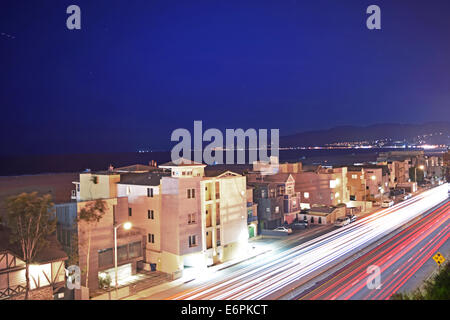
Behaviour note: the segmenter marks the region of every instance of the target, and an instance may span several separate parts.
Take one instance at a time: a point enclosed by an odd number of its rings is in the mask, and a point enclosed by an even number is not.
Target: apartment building
[[[285,222],[290,223],[297,218],[297,215],[300,211],[300,193],[295,190],[295,181],[292,174],[288,173],[280,173],[269,175],[260,174],[259,172],[252,172],[247,176],[248,180],[248,184],[254,188],[254,197],[255,201],[258,205],[258,217],[260,229],[272,229],[281,225]]]
[[[133,225],[133,229],[125,230],[121,225],[129,220],[128,207],[124,210],[123,198],[118,198],[118,185],[122,174],[111,169],[107,171],[93,172],[84,172],[80,174],[79,181],[75,181],[75,191],[72,196],[76,201],[76,213],[77,219],[72,222],[77,231],[72,234],[76,235],[76,242],[78,249],[78,265],[83,270],[90,271],[82,273],[81,284],[85,286],[87,281],[90,290],[98,289],[99,277],[109,275],[112,280],[112,285],[115,285],[114,252],[114,229],[117,228],[118,280],[119,284],[136,272],[137,262],[143,259],[144,237],[144,231],[137,225]],[[106,209],[101,219],[97,222],[79,221],[81,209],[95,205],[97,200],[103,200]],[[65,205],[59,204],[59,211],[64,213],[65,207],[69,208],[74,205],[70,203]]]
[[[247,191],[246,189],[247,197],[247,225],[248,229],[249,237],[250,238],[256,237],[258,234],[258,214],[257,209],[258,205],[254,200],[253,192],[253,188],[249,186],[247,186]]]
[[[74,198],[77,216],[81,209],[100,199],[106,203],[107,207],[106,213],[100,221],[91,226],[91,237],[89,255],[89,288],[97,288],[99,276],[109,274],[114,280],[113,257],[113,230],[125,222],[131,222],[132,228],[128,231],[118,227],[118,248],[119,282],[136,272],[138,263],[148,270],[153,264],[157,270],[170,274],[176,278],[192,268],[201,268],[232,259],[246,252],[249,235],[256,236],[257,219],[249,219],[249,210],[257,210],[247,189],[245,176],[225,169],[207,169],[206,165],[181,159],[179,163],[168,162],[157,167],[132,166],[100,172],[85,172],[80,174],[80,181],[74,182],[75,186]],[[82,221],[73,221],[77,231],[80,267],[86,265],[89,240],[89,225]],[[60,208],[60,212],[71,212],[72,209]]]
[[[295,190],[301,193],[301,207],[308,209],[314,204],[319,204],[331,206],[335,206],[341,203],[347,203],[349,200],[349,196],[347,186],[347,167],[335,168],[325,168],[319,167],[313,171],[304,171],[297,173],[292,173],[293,177],[295,180]]]
[[[188,161],[183,161],[177,164],[167,163],[159,167],[171,170],[171,177],[162,178],[163,219],[161,223],[163,235],[167,236],[167,240],[162,239],[161,257],[160,261],[162,270],[169,273],[182,270],[186,267],[199,267],[229,260],[237,256],[246,250],[248,241],[246,181],[245,177],[236,173],[225,170],[218,172],[214,170],[205,170],[206,165],[196,163]]]
[[[446,150],[448,151],[443,155],[443,162],[445,178],[448,181],[450,181],[450,150]]]
[[[378,165],[383,165],[388,167],[389,175],[388,188],[396,188],[398,184],[402,184],[408,182],[409,178],[409,174],[410,162],[409,160],[401,160],[403,161],[397,160],[399,161],[389,161],[379,162]]]
[[[361,166],[349,166],[347,169],[349,200],[357,202],[381,200],[384,194],[389,193],[390,172],[387,165],[365,165]]]
[[[134,229],[139,230],[143,236],[143,246],[144,250],[143,255],[144,269],[150,270],[150,263],[157,261],[158,255],[161,251],[162,192],[161,187],[161,178],[171,176],[170,172],[158,171],[153,170],[149,172],[137,172],[125,173],[121,175],[120,180],[117,184],[117,205],[116,210],[119,221],[128,221],[132,223]]]

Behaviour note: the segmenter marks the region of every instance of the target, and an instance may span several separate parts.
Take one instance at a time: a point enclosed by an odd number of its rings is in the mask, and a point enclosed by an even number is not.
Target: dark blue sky
[[[384,122],[414,123],[450,119],[450,0],[417,1],[309,0],[240,1],[102,0],[40,1],[2,0],[0,6],[0,53],[1,154],[92,152],[105,151],[133,151],[139,148],[167,148],[170,144],[170,133],[178,127],[192,129],[194,120],[203,120],[205,128],[280,128],[281,135],[348,124],[363,125]],[[66,7],[71,4],[80,5],[82,13],[82,31],[69,31],[66,27]],[[366,8],[371,4],[380,5],[382,12],[382,31],[371,31],[366,28]]]

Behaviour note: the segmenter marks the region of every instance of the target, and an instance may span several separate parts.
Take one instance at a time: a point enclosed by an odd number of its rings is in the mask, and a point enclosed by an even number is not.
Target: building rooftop
[[[369,170],[372,169],[382,169],[382,174],[384,175],[389,174],[389,169],[387,165],[377,165],[363,164],[365,165],[357,166],[346,166],[349,172],[353,171],[357,171],[360,172],[362,168],[363,169]]]
[[[204,172],[205,172],[205,176],[210,177],[217,176],[228,171],[230,171],[241,175],[245,175],[251,168],[251,165],[241,164],[243,165],[236,164],[230,165],[224,164],[220,164],[222,165],[214,165],[205,167]]]
[[[143,172],[147,172],[157,170],[159,169],[157,167],[140,164],[133,164],[135,165],[131,165],[117,168],[114,169],[115,172],[138,172],[136,173]]]
[[[164,172],[161,171],[157,172],[134,173],[125,173],[121,175],[119,184],[135,185],[156,186],[160,185],[160,181],[162,177],[170,177],[171,174],[168,172]]]
[[[206,167],[206,165],[201,163],[197,162],[187,159],[183,158],[179,158],[181,159],[178,159],[177,163],[173,162],[173,161],[162,164],[158,167],[162,168],[181,167],[202,166]]]
[[[66,254],[54,235],[48,239],[49,243],[47,247],[42,248],[36,255],[35,262],[43,264],[51,262],[56,261],[66,260],[68,258]],[[23,255],[20,246],[16,243],[10,243],[10,229],[0,223],[0,252],[5,251],[9,251],[22,259],[23,259]]]
[[[309,210],[309,212],[317,213],[325,216],[326,215],[330,214],[336,210],[338,208],[334,206],[312,206]]]
[[[288,179],[291,174],[292,173],[276,173],[278,174],[270,175],[265,175],[263,181],[268,182],[283,182],[281,183],[287,182]]]

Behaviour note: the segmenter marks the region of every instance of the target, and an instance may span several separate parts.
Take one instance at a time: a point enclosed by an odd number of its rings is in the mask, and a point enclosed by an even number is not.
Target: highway
[[[242,300],[308,298],[315,299],[387,299],[403,281],[414,272],[414,268],[436,248],[448,239],[448,184],[440,186],[426,191],[393,207],[380,210],[347,226],[340,228],[282,252],[270,255],[258,260],[251,264],[220,277],[186,289],[180,288],[176,294],[170,295],[167,299],[201,299],[222,300],[231,299]],[[301,296],[296,290],[306,284],[317,281],[317,277],[324,274],[333,268],[347,261],[361,251],[372,245],[376,245],[381,242],[375,249],[360,257],[308,294]],[[366,266],[375,264],[381,267],[382,289],[368,291],[366,284]],[[420,223],[414,224],[389,240],[386,237],[421,215],[426,215],[425,227]],[[427,215],[430,209],[437,206],[441,208]]]
[[[350,299],[375,300],[389,299],[393,293],[397,292],[426,262],[431,260],[432,256],[447,242],[450,235],[450,202],[448,201],[429,214],[406,228],[389,240],[378,245],[373,249],[332,275],[308,292],[299,295],[298,299],[311,299],[332,300],[339,299],[346,300]],[[379,267],[380,282],[376,283],[371,274],[371,266]]]

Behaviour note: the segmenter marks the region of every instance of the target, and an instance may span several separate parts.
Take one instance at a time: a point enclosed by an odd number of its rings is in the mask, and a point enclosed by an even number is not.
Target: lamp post
[[[415,166],[415,181],[417,184],[417,166]],[[420,170],[424,170],[424,165],[420,165],[419,168]]]
[[[114,261],[115,267],[115,283],[116,299],[118,299],[118,272],[117,245],[117,231],[119,227],[123,225],[124,229],[127,230],[131,229],[132,225],[131,222],[125,222],[114,226],[114,255],[115,263]]]

